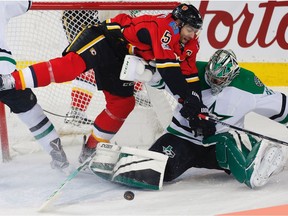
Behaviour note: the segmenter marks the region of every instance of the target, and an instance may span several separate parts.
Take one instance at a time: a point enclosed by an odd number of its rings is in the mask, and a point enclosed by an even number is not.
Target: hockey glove
[[[180,114],[185,118],[190,121],[191,119],[192,121],[197,118],[198,120],[198,115],[201,111],[202,104],[200,100],[200,96],[196,92],[192,91],[192,94],[187,97],[184,101],[179,100],[179,104],[180,102],[183,106],[181,110],[180,109]]]
[[[14,77],[10,74],[5,74],[7,75],[0,75],[0,91],[5,90],[14,89],[15,87],[15,81]]]
[[[149,82],[152,78],[153,75],[156,71],[156,67],[151,66],[150,64],[150,60],[149,64],[142,58],[137,56],[131,55],[126,55],[124,60],[120,74],[120,79],[126,81],[132,81],[145,82],[143,83]]]
[[[192,119],[189,120],[189,125],[191,129],[191,130],[195,132],[195,136],[201,135],[205,138],[206,138],[215,134],[216,130],[216,124],[213,122],[208,121],[201,119],[197,116],[196,118]],[[206,106],[202,104],[201,110],[201,114],[206,115],[204,116],[209,116],[209,112],[207,107]]]
[[[215,134],[216,130],[216,124],[212,122],[204,120],[200,120],[199,125],[199,127],[204,138],[204,139]]]

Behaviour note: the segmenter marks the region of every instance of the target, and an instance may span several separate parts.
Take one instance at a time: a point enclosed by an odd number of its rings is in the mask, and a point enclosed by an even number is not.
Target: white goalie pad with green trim
[[[89,168],[92,172],[93,173],[107,180],[111,180],[111,176],[113,173],[113,169],[118,160],[120,152],[121,147],[117,145],[108,143],[98,143],[97,147],[96,148],[96,153],[94,157],[92,159],[89,164]]]
[[[119,159],[114,168],[114,173],[112,179],[112,181],[134,187],[141,188],[145,189],[158,190],[162,189],[163,184],[164,172],[166,164],[168,158],[166,155],[159,153],[146,150],[143,150],[126,147],[122,147],[120,152]]]
[[[287,160],[287,146],[282,146],[278,144],[265,140],[263,140],[259,149],[250,167],[249,165],[246,170],[247,176],[247,180],[250,180],[246,183],[249,187],[254,188],[264,186],[269,180],[272,175],[275,175],[281,172],[284,168],[285,164]],[[249,157],[248,160],[249,162]]]
[[[269,180],[271,176],[277,174],[282,171],[287,160],[287,146],[282,146],[267,140],[262,140],[256,139],[250,135],[232,132],[226,132],[209,137],[205,142],[212,143],[216,143],[216,156],[218,163],[222,168],[230,170],[233,176],[241,183],[245,183],[248,187],[253,188],[264,186]]]
[[[96,149],[96,153],[93,159],[89,162],[89,167],[92,172],[98,176],[107,180],[118,183],[133,187],[152,190],[158,190],[162,189],[163,183],[164,173],[168,157],[163,154],[146,150],[142,150],[128,147],[120,147],[116,145],[107,143],[99,143]]]

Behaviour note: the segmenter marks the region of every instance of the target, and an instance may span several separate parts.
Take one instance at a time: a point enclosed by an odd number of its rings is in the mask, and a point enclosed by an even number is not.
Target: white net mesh
[[[110,12],[98,10],[41,10],[30,10],[24,15],[15,18],[10,21],[7,31],[8,44],[17,62],[17,67],[19,69],[40,61],[45,61],[60,56],[67,45],[85,25],[94,24],[117,14],[119,11]],[[61,84],[51,84],[47,87],[39,88],[33,90],[37,96],[39,103],[55,126],[60,136],[68,135],[73,136],[90,133],[91,125],[98,114],[102,111],[105,106],[105,101],[102,92],[97,90],[93,71],[88,71],[72,82]],[[136,83],[135,88],[135,96],[137,103],[135,110],[128,118],[127,122],[132,121],[131,126],[127,123],[117,136],[130,146],[129,142],[138,145],[150,145],[163,129],[158,121],[145,87],[142,83]],[[12,149],[18,149],[17,145],[25,140],[34,141],[32,136],[19,120],[13,120],[13,114],[7,113],[8,117],[9,142]],[[175,100],[166,93],[160,93],[159,97],[164,97],[168,99],[171,111],[175,105]],[[136,15],[151,13],[155,14],[166,13],[162,11],[135,11],[130,11],[133,16]],[[129,128],[135,128],[135,126],[139,127],[136,132]],[[147,133],[142,127],[150,127]],[[171,119],[171,112],[166,116]],[[143,132],[141,135],[137,134],[139,131]],[[132,119],[135,114],[136,121]],[[13,131],[19,131],[16,135]],[[127,135],[127,131],[133,134]],[[65,119],[67,113],[70,115]]]

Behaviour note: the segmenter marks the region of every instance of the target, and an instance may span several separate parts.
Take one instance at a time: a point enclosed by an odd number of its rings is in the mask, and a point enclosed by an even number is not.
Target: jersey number
[[[166,30],[163,35],[161,39],[161,42],[167,44],[171,41],[171,33],[167,30]]]

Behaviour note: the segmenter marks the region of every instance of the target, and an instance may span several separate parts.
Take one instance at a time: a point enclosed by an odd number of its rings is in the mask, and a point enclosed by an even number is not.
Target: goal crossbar
[[[168,10],[173,9],[181,3],[175,1],[161,2],[151,2],[127,2],[123,1],[119,2],[98,1],[96,2],[60,2],[33,2],[31,9],[32,10],[63,10],[63,8],[67,9],[68,10],[98,10],[149,10],[153,9],[154,10]]]

